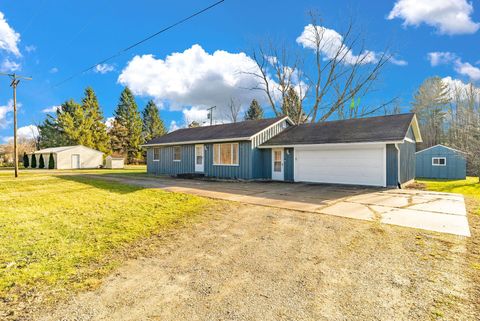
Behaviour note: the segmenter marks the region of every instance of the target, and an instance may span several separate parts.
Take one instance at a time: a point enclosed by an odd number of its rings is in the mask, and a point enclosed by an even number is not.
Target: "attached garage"
[[[288,180],[298,182],[324,183],[392,187],[401,186],[413,180],[415,176],[415,147],[417,143],[422,141],[417,120],[414,114],[393,115],[315,123],[303,124],[289,127],[260,146],[261,149],[271,149],[276,156],[280,155],[283,159],[274,158],[272,153],[271,179],[276,180]],[[265,155],[271,154],[267,151]]]
[[[294,149],[294,177],[295,181],[306,182],[330,183],[381,186],[386,186],[385,153],[386,145],[368,145],[360,144],[352,146],[326,146],[298,147]]]

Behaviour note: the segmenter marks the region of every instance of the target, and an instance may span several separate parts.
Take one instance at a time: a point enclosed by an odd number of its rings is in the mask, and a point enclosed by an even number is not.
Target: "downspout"
[[[397,186],[400,190],[402,187],[401,188],[400,178],[400,150],[398,146],[398,143],[395,143],[394,145],[397,150]]]

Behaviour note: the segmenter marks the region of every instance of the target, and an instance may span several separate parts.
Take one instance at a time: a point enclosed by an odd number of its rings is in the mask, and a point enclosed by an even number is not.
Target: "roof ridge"
[[[377,118],[385,118],[402,116],[411,115],[415,115],[415,113],[410,112],[408,113],[393,114],[387,115],[382,115],[366,117],[362,117],[345,119],[330,120],[322,122],[309,123],[305,123],[296,125],[294,126],[306,126],[313,125],[330,123],[343,122],[354,121],[365,120],[369,120]]]

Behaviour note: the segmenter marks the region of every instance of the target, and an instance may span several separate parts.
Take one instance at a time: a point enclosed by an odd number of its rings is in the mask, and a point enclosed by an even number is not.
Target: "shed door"
[[[72,169],[76,169],[80,168],[80,155],[78,154],[72,154],[71,157],[71,167]]]
[[[204,145],[202,144],[197,144],[199,145],[195,145],[195,171],[198,172],[204,172]]]
[[[386,156],[385,145],[367,145],[362,145],[333,147],[329,147],[324,145],[320,146],[304,148],[295,148],[295,181],[363,185],[382,186],[386,186]]]

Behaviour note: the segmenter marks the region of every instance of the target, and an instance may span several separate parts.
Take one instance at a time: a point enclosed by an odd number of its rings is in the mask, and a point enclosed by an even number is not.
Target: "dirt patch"
[[[78,295],[54,309],[33,315],[28,319],[47,321],[62,320],[304,320],[423,320],[433,319],[456,320],[473,320],[480,314],[478,289],[473,271],[471,251],[478,251],[478,220],[472,223],[473,237],[469,239],[405,228],[315,214],[240,204],[226,204],[224,210],[193,226],[147,242],[143,246],[149,249],[141,257],[128,260],[96,290]]]

